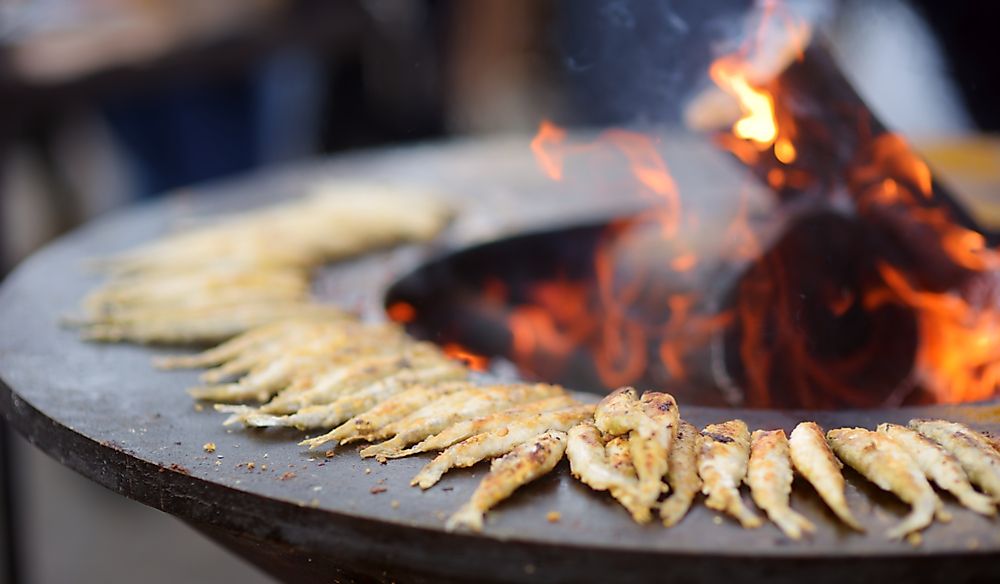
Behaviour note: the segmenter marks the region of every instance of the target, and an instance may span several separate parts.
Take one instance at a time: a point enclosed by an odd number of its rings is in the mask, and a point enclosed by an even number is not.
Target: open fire
[[[610,222],[595,238],[584,269],[556,269],[554,275],[519,284],[516,293],[502,277],[484,277],[475,302],[510,332],[503,348],[465,347],[450,340],[449,351],[481,367],[486,365],[479,352],[503,355],[527,375],[550,380],[567,380],[566,370],[587,362],[604,388],[649,382],[681,394],[704,393],[713,385],[715,398],[700,401],[757,407],[871,407],[921,403],[953,403],[987,399],[1000,391],[1000,251],[954,201],[902,137],[887,131],[862,103],[806,24],[795,20],[775,2],[766,2],[747,44],[713,62],[708,73],[715,86],[693,100],[688,125],[707,131],[772,190],[783,227],[779,237],[766,237],[754,227],[745,196],[734,192],[730,220],[709,257],[692,241],[704,236],[698,215],[685,209],[684,200],[698,193],[681,193],[657,148],[659,137],[614,128],[587,142],[573,140],[567,131],[545,120],[530,145],[540,168],[553,181],[569,180],[574,164],[618,162],[629,169],[630,185],[650,200],[646,211]],[[737,274],[722,293],[704,290],[705,273]],[[402,301],[390,305],[390,316],[404,323],[415,319],[414,307]]]

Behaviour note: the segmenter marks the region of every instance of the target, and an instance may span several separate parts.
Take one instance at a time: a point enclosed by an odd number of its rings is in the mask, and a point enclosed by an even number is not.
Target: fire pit
[[[20,267],[0,291],[0,407],[19,431],[59,461],[117,492],[177,516],[284,581],[522,581],[527,582],[644,581],[669,575],[683,581],[841,581],[846,577],[996,579],[1000,534],[994,522],[948,504],[956,519],[927,529],[919,548],[883,539],[882,531],[904,511],[901,504],[849,472],[848,501],[869,528],[868,535],[851,534],[836,524],[811,490],[796,487],[792,504],[820,527],[813,538],[791,545],[771,526],[748,532],[698,504],[679,527],[636,526],[616,504],[572,479],[564,465],[499,507],[482,535],[445,534],[442,520],[470,496],[484,470],[478,467],[450,474],[440,487],[423,493],[407,484],[427,458],[404,459],[385,466],[359,459],[350,447],[329,458],[295,446],[296,432],[246,432],[223,429],[219,413],[195,410],[182,388],[195,384],[195,373],[155,373],[148,359],[167,351],[130,346],[85,344],[55,324],[96,281],[80,269],[83,259],[123,249],[164,233],[176,220],[241,209],[297,193],[303,186],[325,179],[382,177],[403,183],[430,185],[451,196],[459,215],[435,248],[408,247],[325,268],[316,280],[317,297],[357,309],[370,319],[386,318],[385,307],[404,299],[415,304],[413,329],[431,337],[436,322],[442,340],[500,356],[510,349],[502,330],[487,322],[476,336],[463,336],[441,325],[452,321],[441,313],[476,306],[457,301],[462,290],[483,291],[475,275],[524,268],[524,282],[549,273],[562,242],[593,247],[611,218],[627,216],[642,204],[638,199],[552,183],[540,174],[524,140],[472,141],[357,154],[289,172],[251,178],[176,196],[93,224],[56,242]],[[700,406],[681,399],[684,417],[698,426],[739,416],[755,427],[791,429],[798,420],[811,419],[827,427],[899,422],[918,416],[945,417],[994,431],[1000,429],[1000,409],[995,403],[845,410],[744,409]],[[668,135],[661,147],[680,190],[702,193],[706,207],[744,187],[740,168],[701,139]],[[437,269],[463,265],[434,289],[450,296],[431,301],[434,291],[417,285]],[[707,393],[690,395],[699,404],[731,403]],[[588,276],[587,266],[560,274],[569,279]],[[559,512],[559,522],[545,521],[549,511]],[[212,454],[201,447],[210,441],[218,447]],[[473,287],[439,287],[450,282]],[[586,366],[569,368],[586,375]]]

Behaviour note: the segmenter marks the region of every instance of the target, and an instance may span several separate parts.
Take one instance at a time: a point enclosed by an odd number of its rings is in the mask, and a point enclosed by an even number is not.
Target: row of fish
[[[82,315],[66,319],[66,324],[79,327],[84,338],[91,341],[178,344],[219,342],[259,326],[284,319],[345,317],[341,310],[310,300],[312,270],[325,263],[398,242],[427,240],[437,234],[449,220],[450,211],[434,198],[377,186],[341,184],[327,187],[297,201],[253,211],[171,235],[127,253],[95,262],[94,266],[110,278],[82,301]]]
[[[221,402],[216,409],[231,414],[225,423],[257,427],[285,426],[325,432],[300,444],[313,448],[368,441],[360,454],[380,461],[429,452],[439,453],[412,479],[412,485],[430,489],[447,471],[493,459],[492,468],[471,499],[447,524],[449,528],[481,529],[485,513],[519,487],[547,473],[565,456],[573,475],[596,491],[607,491],[638,523],[650,522],[656,513],[665,526],[678,524],[701,492],[708,507],[730,515],[746,528],[761,526],[762,520],[744,501],[739,489],[745,482],[757,507],[790,538],[797,539],[815,530],[814,524],[791,508],[789,501],[795,472],[808,481],[838,518],[853,529],[863,530],[847,504],[841,461],[913,507],[911,514],[887,534],[899,538],[948,517],[929,481],[955,496],[961,504],[983,515],[993,515],[1000,496],[1000,456],[986,437],[956,423],[914,420],[908,427],[883,423],[875,432],[857,427],[824,431],[813,422],[802,422],[787,437],[783,430],[750,430],[740,419],[698,428],[681,419],[678,406],[670,394],[622,388],[595,405],[580,403],[562,388],[547,384],[482,384],[471,381],[468,370],[432,345],[413,340],[395,325],[373,325],[338,317],[325,319],[292,319],[253,329],[201,354],[160,359],[161,368],[206,368],[201,377],[207,384],[190,390],[193,397]]]

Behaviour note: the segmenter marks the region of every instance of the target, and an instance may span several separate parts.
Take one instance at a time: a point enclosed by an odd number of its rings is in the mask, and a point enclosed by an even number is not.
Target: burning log
[[[687,123],[699,129],[733,128],[716,133],[714,138],[771,187],[788,219],[783,238],[749,267],[731,295],[738,323],[727,332],[727,367],[753,404],[794,403],[815,407],[838,402],[861,407],[889,403],[985,398],[997,389],[999,351],[975,348],[993,344],[1000,329],[998,255],[993,249],[1000,237],[983,229],[898,134],[890,133],[853,89],[822,42],[806,27],[773,27],[773,15],[764,14],[756,40],[769,39],[770,44],[718,59],[710,71],[718,86],[694,99],[687,112]]]

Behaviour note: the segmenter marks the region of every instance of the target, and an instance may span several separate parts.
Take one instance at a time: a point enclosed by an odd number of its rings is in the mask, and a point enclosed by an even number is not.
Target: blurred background
[[[101,213],[193,184],[346,150],[467,135],[531,134],[542,117],[579,126],[676,124],[685,98],[705,79],[706,67],[750,0],[647,0],[210,0],[1,0],[0,5],[0,276],[44,242]],[[936,165],[963,168],[975,189],[977,172],[995,175],[1000,155],[991,133],[1000,130],[1000,80],[993,37],[1000,4],[900,0],[787,1],[821,24],[845,70],[883,121],[917,139]],[[5,470],[2,547],[5,578],[34,583],[81,582],[133,582],[140,567],[143,582],[270,581],[171,517],[104,491],[51,461],[8,433],[0,461]]]

